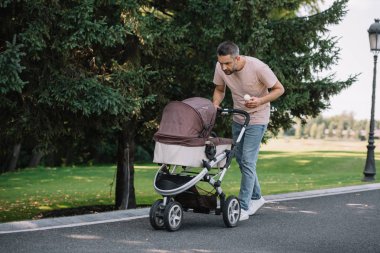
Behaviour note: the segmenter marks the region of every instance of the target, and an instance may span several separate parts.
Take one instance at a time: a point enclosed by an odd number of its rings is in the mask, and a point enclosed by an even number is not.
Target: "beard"
[[[227,69],[222,71],[227,75],[230,75],[236,72],[237,71],[237,67],[236,63],[235,63],[232,68],[233,69]]]

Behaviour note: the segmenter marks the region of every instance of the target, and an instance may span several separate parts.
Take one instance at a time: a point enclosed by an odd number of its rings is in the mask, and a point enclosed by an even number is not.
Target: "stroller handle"
[[[243,125],[246,127],[249,123],[250,121],[250,117],[249,113],[243,110],[238,109],[224,108],[217,108],[217,112],[221,114],[221,115],[234,114],[239,114],[245,117],[245,120]]]

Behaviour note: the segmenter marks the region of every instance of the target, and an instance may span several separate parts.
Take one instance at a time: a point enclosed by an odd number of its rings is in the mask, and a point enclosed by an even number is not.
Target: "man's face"
[[[230,75],[235,72],[237,71],[237,56],[234,57],[230,55],[225,55],[227,56],[218,56],[218,61],[223,71],[226,75]]]

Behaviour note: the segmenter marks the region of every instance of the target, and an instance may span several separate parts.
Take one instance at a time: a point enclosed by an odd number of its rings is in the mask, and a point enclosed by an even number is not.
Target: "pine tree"
[[[335,38],[327,37],[327,26],[340,22],[345,13],[346,0],[338,0],[326,11],[303,17],[297,16],[299,8],[306,4],[315,12],[316,1],[304,0],[252,0],[234,1],[227,0],[207,1],[200,0],[178,1],[139,1],[135,0],[117,1],[70,1],[34,1],[0,0],[0,112],[0,127],[2,134],[1,150],[11,150],[22,142],[33,147],[33,151],[52,152],[57,145],[68,146],[86,136],[88,142],[112,130],[115,135],[114,142],[118,142],[118,174],[116,200],[118,208],[135,204],[133,191],[134,151],[137,141],[149,143],[164,105],[169,101],[194,96],[211,97],[213,87],[212,78],[216,60],[215,50],[218,44],[225,40],[233,40],[240,46],[242,54],[258,57],[267,63],[274,71],[287,90],[285,95],[272,104],[272,118],[269,128],[274,133],[281,129],[290,127],[295,117],[305,121],[309,116],[314,117],[329,105],[329,98],[353,83],[355,76],[343,81],[335,81],[333,76],[319,77],[320,72],[336,63],[339,56]],[[220,128],[225,131],[228,122],[224,122]],[[231,101],[227,98],[224,106],[231,106]],[[2,160],[7,154],[0,154]]]

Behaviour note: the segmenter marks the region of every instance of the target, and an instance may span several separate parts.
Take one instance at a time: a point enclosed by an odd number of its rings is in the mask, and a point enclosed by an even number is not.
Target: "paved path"
[[[221,216],[185,213],[184,224],[180,231],[172,233],[164,231],[156,231],[151,228],[147,218],[149,208],[61,218],[8,223],[0,224],[0,252],[136,252],[160,252],[164,253],[179,252],[380,252],[380,184],[369,184],[367,185],[298,193],[265,196],[269,202],[254,216],[245,222],[241,222],[237,228],[231,229],[225,228]]]
[[[105,223],[124,221],[148,217],[149,212],[149,208],[144,208],[140,209],[135,209],[131,210],[107,212],[95,214],[66,217],[43,219],[41,220],[13,222],[7,223],[0,223],[0,234],[12,233],[30,231],[43,230],[67,227],[72,227]],[[296,199],[308,198],[331,195],[380,189],[380,183],[374,183],[376,184],[371,184],[356,186],[344,187],[329,189],[300,192],[264,196],[267,201],[280,201]]]

